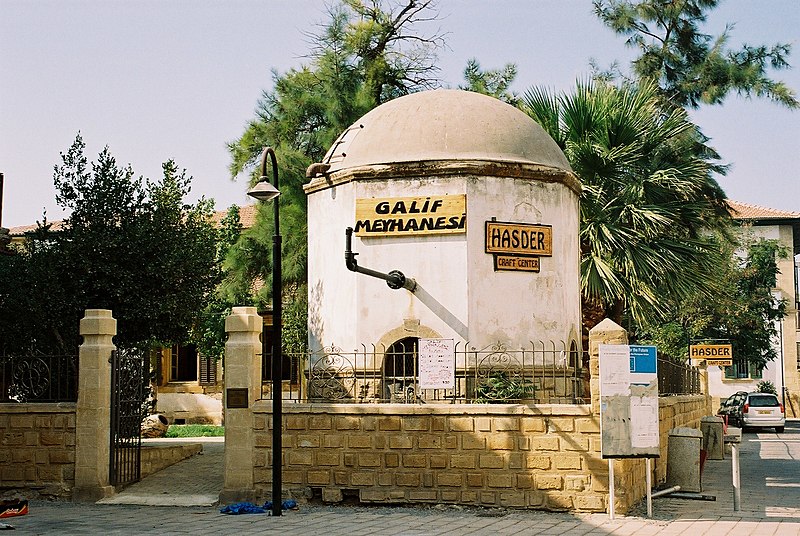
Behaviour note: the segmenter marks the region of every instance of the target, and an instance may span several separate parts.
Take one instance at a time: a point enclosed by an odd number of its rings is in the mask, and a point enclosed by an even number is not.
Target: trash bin
[[[700,473],[700,454],[703,437],[702,431],[696,429],[679,427],[669,431],[668,439],[667,464],[667,483],[669,487],[680,486],[682,491],[701,492]]]
[[[706,453],[707,459],[718,460],[724,459],[724,421],[722,417],[712,416],[701,417],[701,424],[700,428],[703,436],[702,448]]]

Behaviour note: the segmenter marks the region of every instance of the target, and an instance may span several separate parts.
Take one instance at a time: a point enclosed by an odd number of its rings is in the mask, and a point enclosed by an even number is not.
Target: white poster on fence
[[[419,388],[424,389],[451,389],[455,387],[455,364],[454,339],[419,339],[419,347],[418,351],[419,361]]]

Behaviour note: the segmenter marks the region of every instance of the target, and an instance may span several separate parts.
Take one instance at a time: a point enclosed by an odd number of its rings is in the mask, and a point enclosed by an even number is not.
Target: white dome
[[[392,100],[370,111],[345,131],[329,150],[322,162],[330,165],[329,173],[355,167],[410,162],[446,160],[470,160],[508,162],[537,165],[571,171],[570,165],[561,150],[541,126],[520,110],[495,98],[469,91],[441,89],[415,93]]]

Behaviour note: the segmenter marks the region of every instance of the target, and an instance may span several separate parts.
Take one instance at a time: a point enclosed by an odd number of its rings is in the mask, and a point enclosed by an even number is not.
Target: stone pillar
[[[610,319],[606,318],[589,331],[589,336],[591,403],[592,412],[599,421],[600,417],[600,386],[599,363],[599,344],[628,344],[627,331]],[[619,491],[624,477],[622,464],[617,460],[614,464],[614,488]],[[627,507],[624,497],[617,495],[614,500],[614,507],[616,511],[624,511]],[[607,501],[610,501],[610,493]]]
[[[225,427],[224,484],[220,497],[220,504],[242,501],[255,501],[254,475],[254,438],[252,406],[254,402],[260,398],[261,382],[261,346],[260,337],[264,323],[254,307],[235,307],[227,318],[225,326],[228,338],[225,348],[224,394],[223,405]]]
[[[698,373],[701,393],[707,396],[710,396],[709,377],[708,372],[708,368],[704,360],[698,368]],[[720,374],[724,374],[724,368],[720,368]]]
[[[76,442],[75,487],[72,500],[93,502],[113,494],[114,490],[109,480],[110,431],[111,365],[109,361],[112,352],[115,348],[112,339],[116,332],[116,321],[112,315],[112,311],[103,309],[88,309],[80,323],[80,333],[83,337],[83,342],[79,349],[79,372],[78,395],[76,410]]]
[[[606,318],[589,331],[589,336],[591,401],[592,413],[599,416],[600,412],[600,387],[599,364],[599,344],[617,344],[621,345],[628,344],[627,331],[610,319]]]

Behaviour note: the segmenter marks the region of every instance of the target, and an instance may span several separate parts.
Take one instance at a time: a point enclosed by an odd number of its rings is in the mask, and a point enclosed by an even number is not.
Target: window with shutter
[[[217,382],[217,364],[215,359],[207,357],[201,355],[199,359],[199,383],[202,385],[215,385]]]

